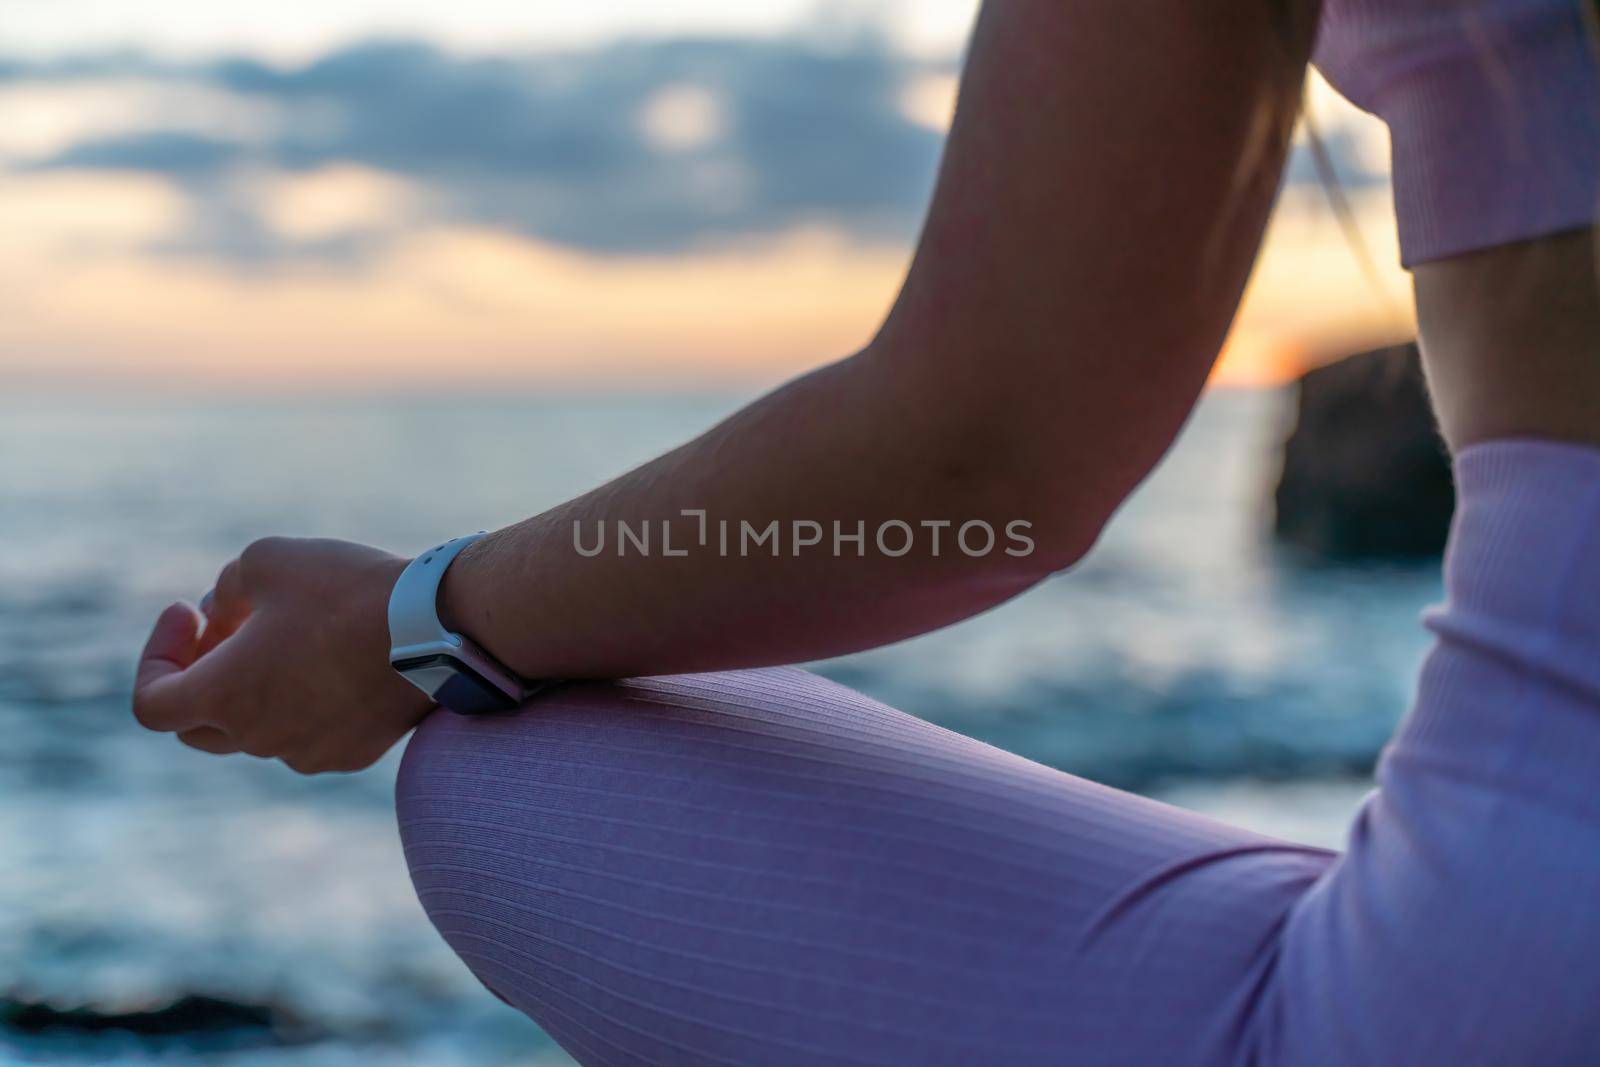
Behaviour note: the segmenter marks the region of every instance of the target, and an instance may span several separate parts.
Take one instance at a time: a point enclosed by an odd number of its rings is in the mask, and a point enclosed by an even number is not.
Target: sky
[[[432,388],[444,377],[463,387],[772,381],[853,351],[869,337],[896,292],[931,187],[973,0],[688,0],[539,5],[508,0],[283,0],[267,6],[168,0],[0,0],[0,380],[47,386],[85,382],[166,390],[227,386],[323,390]],[[1382,129],[1317,85],[1310,107],[1339,164],[1362,238],[1354,244],[1330,211],[1303,152],[1296,158],[1259,268],[1218,374],[1229,383],[1275,382],[1321,356],[1407,331],[1405,281],[1396,264]]]

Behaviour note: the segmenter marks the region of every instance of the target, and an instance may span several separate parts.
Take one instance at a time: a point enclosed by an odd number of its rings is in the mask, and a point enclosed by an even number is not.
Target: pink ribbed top
[[[1354,103],[1384,119],[1390,128],[1394,193],[1403,262],[1405,266],[1585,226],[1595,221],[1600,179],[1600,72],[1591,25],[1594,6],[1575,0],[1498,0],[1470,5],[1459,0],[1332,0],[1325,6],[1315,62],[1329,81]]]

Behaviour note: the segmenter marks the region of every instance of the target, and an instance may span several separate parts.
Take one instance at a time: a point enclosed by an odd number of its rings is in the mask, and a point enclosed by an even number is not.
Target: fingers
[[[230,640],[252,615],[257,587],[269,587],[286,547],[294,543],[282,538],[266,538],[251,544],[221,570],[214,588],[202,599],[203,618],[185,604],[171,605],[158,619],[139,663],[132,709],[139,724],[153,730],[178,733],[185,743],[212,753],[239,750],[228,732],[219,728],[218,718],[238,709],[230,706],[230,689],[237,693],[228,661],[248,662],[248,657]]]
[[[206,625],[200,639],[199,654],[204,656],[237,631],[277,581],[286,560],[299,542],[291,538],[267,537],[252,542],[221,570],[212,590],[202,599],[201,609],[206,619]]]
[[[194,610],[178,604],[161,614],[140,662],[134,716],[148,729],[176,734],[183,745],[212,754],[239,752],[265,758],[276,757],[303,773],[356,769],[374,762],[424,712],[427,701],[389,671],[382,654],[387,636],[383,602],[400,560],[372,548],[340,542],[270,538],[252,543],[219,573],[215,588],[201,603],[205,627]]]
[[[139,723],[149,729],[162,732],[183,732],[202,726],[211,726],[214,713],[229,700],[224,686],[230,676],[231,645],[226,645],[201,658],[198,654],[198,617],[187,605],[173,605],[160,615],[140,661],[133,698],[133,714]]]
[[[209,754],[222,755],[237,753],[241,749],[221,730],[213,727],[201,726],[177,733],[177,739],[187,746]]]
[[[230,562],[222,569],[213,588],[201,601],[201,609],[205,616],[206,624],[199,643],[198,654],[205,655],[238,629],[251,612],[251,604],[244,587],[241,563],[237,559]]]
[[[180,672],[193,663],[197,655],[197,639],[200,620],[192,608],[182,603],[175,603],[166,608],[157,619],[139,659],[135,682],[136,693],[164,677]]]
[[[193,664],[198,654],[199,617],[187,604],[175,603],[164,610],[157,619],[140,657],[136,673],[133,698],[133,714],[139,723],[149,729],[161,730],[176,728],[168,724],[173,709],[161,697],[171,686],[171,682]]]

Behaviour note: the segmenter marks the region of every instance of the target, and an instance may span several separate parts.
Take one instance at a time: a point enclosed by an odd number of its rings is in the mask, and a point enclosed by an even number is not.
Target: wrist
[[[557,634],[545,628],[551,616],[552,605],[541,596],[541,610],[529,610],[530,598],[521,592],[527,590],[547,591],[550,576],[532,572],[523,561],[551,555],[548,547],[542,552],[529,546],[530,535],[545,536],[553,526],[542,522],[534,528],[528,522],[490,534],[462,549],[440,580],[437,601],[438,618],[447,629],[468,638],[510,671],[529,681],[569,676],[562,671],[568,665],[551,656]]]
[[[389,667],[390,635],[388,621],[388,605],[395,584],[411,561],[406,557],[391,556],[372,563],[359,585],[363,592],[356,600],[356,620],[353,627],[362,634],[363,658],[381,666],[384,687],[394,695],[392,706],[396,708],[402,729],[407,729],[435,706],[433,701]]]
[[[488,650],[493,651],[483,640],[487,635],[479,632],[481,628],[471,606],[477,601],[470,587],[472,583],[467,572],[473,569],[475,560],[483,555],[484,541],[480,540],[463,549],[444,572],[439,583],[436,603],[439,620],[447,630],[470,637]]]
[[[492,534],[463,548],[441,576],[437,594],[436,609],[440,623],[448,630],[468,638],[500,663],[526,680],[543,676],[519,660],[500,634],[496,633],[494,605],[492,599],[497,580],[491,573],[495,554],[489,543],[498,535]]]
[[[482,532],[453,538],[419,554],[399,576],[391,594],[387,613],[390,633],[390,664],[404,679],[444,707],[459,714],[472,715],[513,711],[544,687],[545,682],[523,678],[487,650],[461,624],[461,612],[457,611],[448,624],[439,611],[443,581],[461,553],[486,535]]]

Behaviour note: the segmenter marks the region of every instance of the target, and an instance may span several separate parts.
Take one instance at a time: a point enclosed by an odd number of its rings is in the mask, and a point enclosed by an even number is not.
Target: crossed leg
[[[1438,639],[1422,670],[1415,705],[1387,749],[1342,857],[1278,842],[1044,768],[950,733],[792,668],[573,687],[503,719],[432,715],[409,746],[398,789],[401,828],[415,885],[436,926],[486,984],[540,1023],[584,1064],[1124,1064],[1142,1067],[1410,1067],[1593,1063],[1600,995],[1600,789],[1600,450],[1514,439],[1465,449],[1457,458],[1458,510],[1446,572],[1447,603],[1428,617]]]
[[[779,669],[575,686],[503,719],[434,714],[409,746],[399,784],[400,825],[413,880],[433,923],[487,986],[534,1019],[582,1064],[1226,1064],[1248,1059],[1287,909],[1332,862],[1330,854],[1277,842],[1055,771],[933,726],[797,669]]]

